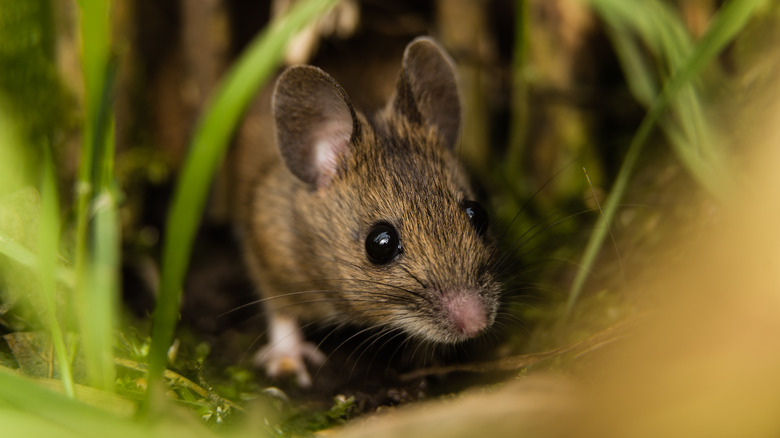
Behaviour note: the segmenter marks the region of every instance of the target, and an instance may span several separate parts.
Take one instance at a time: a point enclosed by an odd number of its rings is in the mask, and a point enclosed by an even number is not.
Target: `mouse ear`
[[[396,94],[393,104],[395,109],[406,116],[411,122],[431,125],[436,128],[448,147],[454,147],[460,134],[461,122],[461,108],[454,65],[451,59],[435,41],[428,37],[419,37],[407,45],[404,53],[402,71],[397,86]]]
[[[296,66],[288,69],[280,76],[275,86],[272,104],[276,127],[277,143],[284,161],[293,174],[305,182],[317,187],[326,186],[337,172],[339,160],[349,153],[349,144],[357,136],[359,125],[354,110],[346,93],[331,76],[318,68],[311,66]]]

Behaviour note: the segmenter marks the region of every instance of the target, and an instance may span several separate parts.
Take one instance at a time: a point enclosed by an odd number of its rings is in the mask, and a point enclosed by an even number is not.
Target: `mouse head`
[[[356,112],[344,90],[328,75],[314,66],[291,67],[278,79],[273,101],[279,149],[288,168],[307,188],[299,218],[306,223],[299,231],[310,243],[305,255],[326,289],[340,290],[348,313],[355,321],[402,331],[428,341],[451,343],[474,337],[492,325],[498,305],[499,287],[493,274],[495,246],[487,230],[487,213],[476,201],[454,154],[461,129],[461,109],[453,63],[440,47],[430,38],[418,38],[406,47],[396,92],[384,110],[368,117]]]

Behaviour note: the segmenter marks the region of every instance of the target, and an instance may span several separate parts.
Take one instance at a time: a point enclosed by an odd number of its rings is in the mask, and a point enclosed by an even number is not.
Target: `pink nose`
[[[445,293],[443,298],[445,312],[450,320],[459,332],[470,338],[474,337],[486,328],[487,322],[485,312],[480,299],[477,293],[473,291],[459,291],[457,292]]]

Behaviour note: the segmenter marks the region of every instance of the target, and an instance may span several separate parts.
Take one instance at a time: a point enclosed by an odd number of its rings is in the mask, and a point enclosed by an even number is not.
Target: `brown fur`
[[[297,67],[285,73],[277,84],[273,104],[279,152],[275,148],[268,92],[261,98],[251,119],[242,131],[236,157],[239,183],[236,209],[247,265],[269,311],[285,314],[299,320],[322,320],[397,330],[422,340],[448,343],[465,339],[442,313],[444,296],[476,295],[490,325],[498,308],[499,286],[491,270],[495,249],[491,238],[478,235],[459,203],[475,198],[453,153],[460,128],[460,108],[451,61],[430,39],[419,39],[408,46],[396,94],[382,111],[367,116],[355,111],[343,90],[329,75],[312,67]],[[366,258],[365,239],[372,226],[384,220],[397,228],[404,249],[397,261],[376,266]],[[329,138],[339,145],[339,138],[347,134],[349,142],[339,147],[333,175],[320,172],[311,164],[312,152],[303,145],[319,134],[317,126],[332,128],[334,122],[338,128]],[[351,117],[347,124],[344,113]]]

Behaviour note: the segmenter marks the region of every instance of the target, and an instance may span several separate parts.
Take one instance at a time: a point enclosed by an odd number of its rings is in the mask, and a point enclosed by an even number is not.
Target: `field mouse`
[[[321,363],[325,356],[304,339],[299,325],[313,321],[375,329],[377,336],[403,335],[427,343],[453,344],[474,338],[492,327],[500,301],[500,286],[494,272],[496,246],[487,229],[488,219],[485,209],[477,201],[456,158],[461,122],[461,108],[453,62],[434,40],[421,36],[406,46],[395,91],[381,110],[364,114],[355,109],[343,88],[328,74],[313,66],[288,67],[278,78],[271,97],[267,91],[258,101],[260,116],[248,122],[239,137],[237,157],[238,188],[236,212],[245,261],[268,315],[269,340],[255,357],[271,377],[294,373],[302,387],[312,384],[304,362]]]

